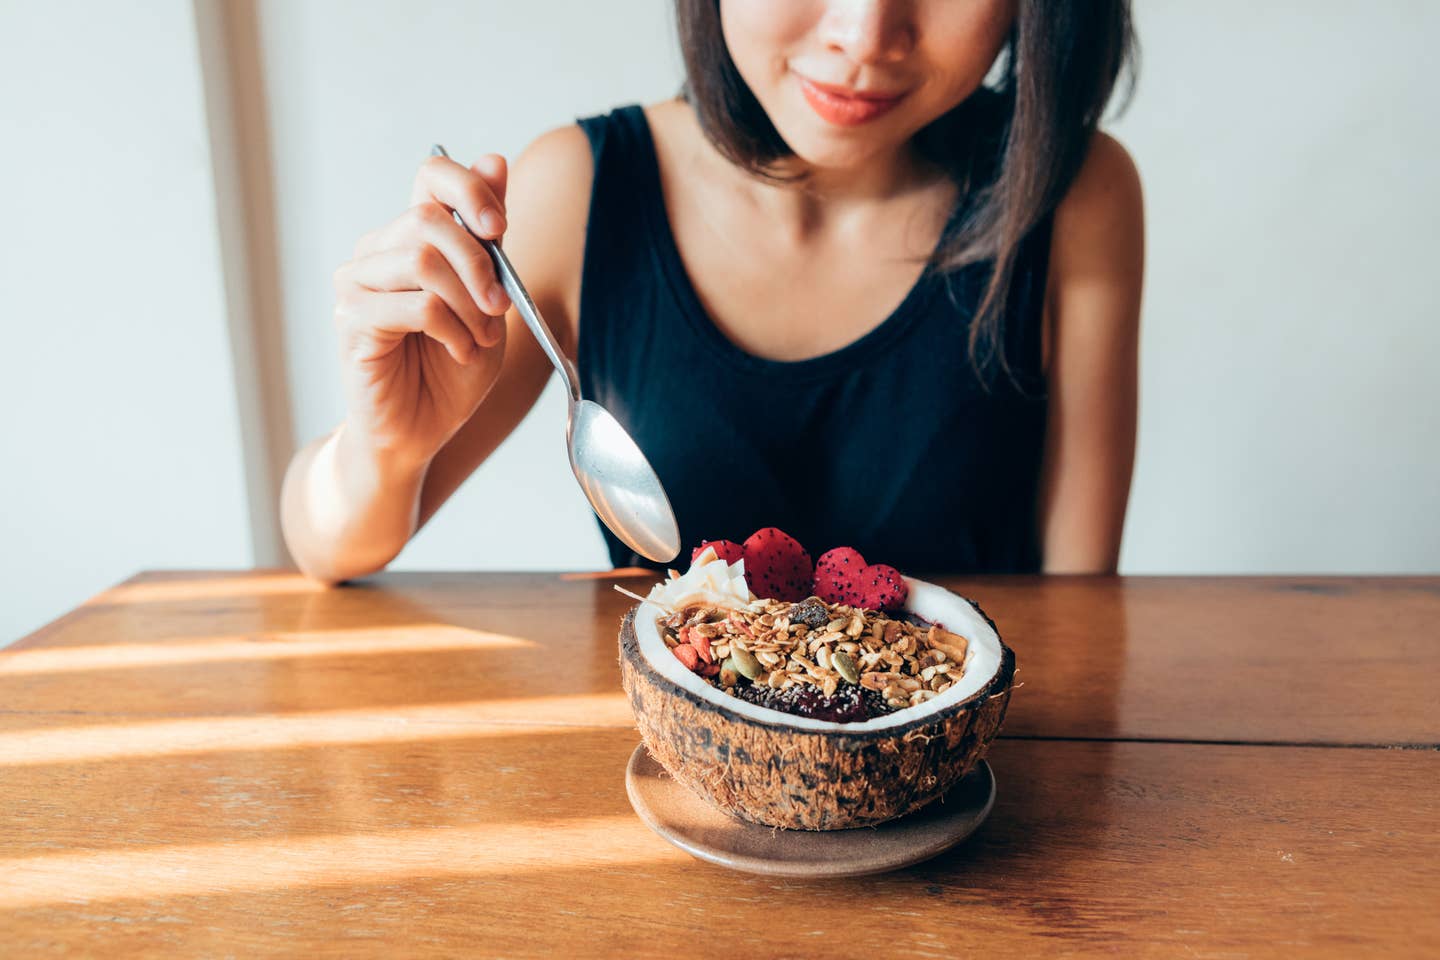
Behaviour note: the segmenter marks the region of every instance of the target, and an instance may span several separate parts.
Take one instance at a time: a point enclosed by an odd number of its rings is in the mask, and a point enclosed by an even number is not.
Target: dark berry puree
[[[754,704],[798,716],[833,722],[859,722],[893,712],[879,692],[851,684],[843,685],[827,698],[819,687],[811,684],[796,685],[783,690],[778,690],[752,684],[744,684],[735,688],[735,696]]]

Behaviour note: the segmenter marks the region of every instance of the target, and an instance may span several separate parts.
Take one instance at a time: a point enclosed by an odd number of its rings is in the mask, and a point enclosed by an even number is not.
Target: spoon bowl
[[[595,512],[607,528],[639,554],[658,562],[668,562],[680,553],[680,540],[672,509],[658,478],[635,441],[606,409],[591,400],[581,399],[571,403],[567,435],[569,458],[573,473]]]

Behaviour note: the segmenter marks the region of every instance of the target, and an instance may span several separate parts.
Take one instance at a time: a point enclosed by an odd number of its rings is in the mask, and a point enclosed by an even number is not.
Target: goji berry
[[[702,635],[696,634],[691,635],[689,642],[696,650],[700,659],[707,664],[714,663],[714,656],[712,651],[710,639]]]
[[[689,669],[693,671],[696,670],[699,664],[699,656],[697,650],[692,646],[688,644],[679,644],[671,650],[677,658]]]

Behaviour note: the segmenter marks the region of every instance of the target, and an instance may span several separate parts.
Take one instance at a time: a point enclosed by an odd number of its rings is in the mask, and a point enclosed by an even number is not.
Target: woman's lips
[[[830,123],[843,126],[856,126],[873,120],[888,112],[903,99],[904,94],[886,94],[856,91],[841,87],[821,84],[801,76],[800,83],[805,98],[814,111],[824,120]]]

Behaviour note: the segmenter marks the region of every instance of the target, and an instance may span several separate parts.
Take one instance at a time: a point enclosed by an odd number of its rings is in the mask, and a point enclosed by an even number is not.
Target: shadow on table
[[[288,882],[284,872],[307,870],[277,847],[277,866],[250,862],[255,852],[216,853],[213,862],[245,889],[219,893],[183,893],[185,883],[212,880],[203,870],[179,871],[160,845],[152,849],[161,868],[137,871],[141,884],[170,885],[138,896],[124,891],[79,905],[91,880],[105,885],[105,875],[86,873],[45,902],[0,914],[12,930],[42,929],[78,950],[107,928],[84,920],[99,915],[122,918],[126,934],[148,929],[192,951],[233,942],[242,930],[247,945],[284,944],[292,951],[336,941],[411,942],[422,931],[429,946],[450,949],[482,940],[489,955],[659,955],[689,939],[722,936],[728,950],[745,946],[802,957],[824,953],[826,931],[847,930],[843,955],[869,955],[882,944],[928,931],[945,943],[1003,923],[1045,936],[1094,934],[1096,904],[1103,904],[1110,930],[1149,908],[1077,884],[1098,857],[1113,870],[1127,851],[1107,838],[1132,795],[1107,795],[1110,744],[1013,745],[994,754],[1001,797],[989,823],[973,839],[938,859],[897,873],[849,880],[793,881],[749,876],[692,860],[646,833],[626,808],[619,774],[625,742],[615,741],[576,744],[598,760],[554,794],[539,780],[503,801],[509,814],[491,819],[480,808],[458,844],[437,829],[432,840],[412,823],[400,848],[376,824],[367,811],[341,806],[334,820],[357,818],[343,856],[353,857],[355,878],[344,879],[344,860],[324,843],[314,858],[333,867],[326,883]],[[454,799],[454,781],[430,791]],[[477,769],[470,782],[479,789],[486,778]],[[593,806],[583,795],[591,787],[599,790]],[[393,874],[377,880],[377,863]],[[564,810],[573,822],[553,817]],[[293,839],[303,851],[304,833]]]
[[[164,865],[168,848],[215,845],[218,856],[231,844],[237,852],[306,839],[416,831],[424,848],[422,831],[601,818],[634,819],[623,788],[623,770],[638,736],[631,730],[455,724],[436,732],[416,723],[413,735],[373,742],[316,745],[296,743],[265,749],[237,749],[222,741],[179,754],[146,754],[144,742],[133,744],[134,753],[97,761],[0,763],[4,817],[0,817],[0,877],[15,857],[50,856],[59,851],[104,854],[129,851]],[[84,886],[86,873],[78,878],[77,894]]]

